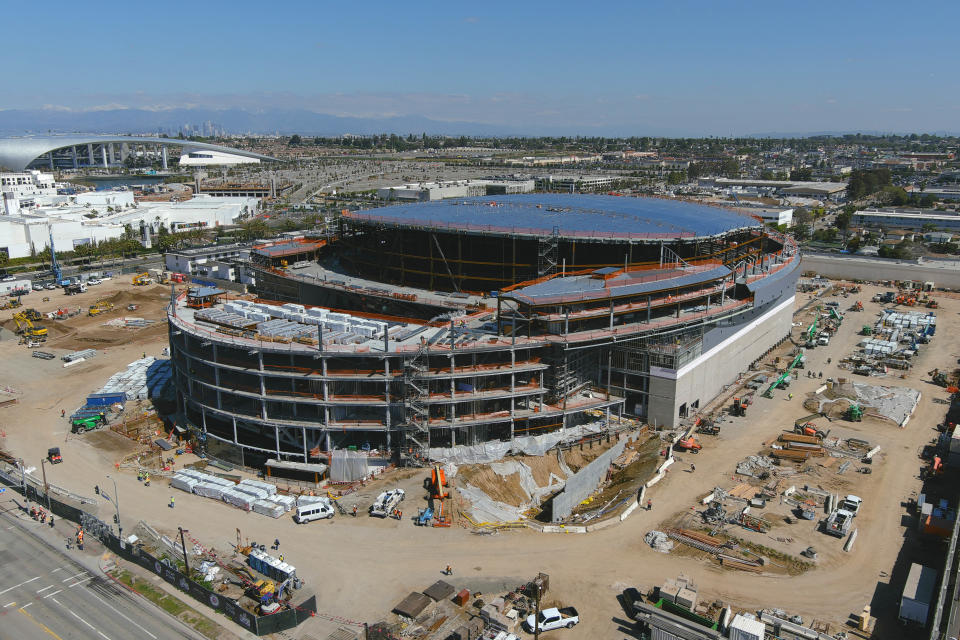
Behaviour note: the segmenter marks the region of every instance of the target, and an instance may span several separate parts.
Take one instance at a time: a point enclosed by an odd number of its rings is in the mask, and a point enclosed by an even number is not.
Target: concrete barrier
[[[640,504],[640,502],[635,502],[626,509],[619,517],[619,521],[622,522],[628,518],[637,508]]]

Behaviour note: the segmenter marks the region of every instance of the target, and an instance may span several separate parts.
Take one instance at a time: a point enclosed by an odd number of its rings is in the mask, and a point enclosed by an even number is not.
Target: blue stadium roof
[[[640,295],[668,289],[684,287],[720,279],[732,273],[730,269],[721,265],[709,268],[689,271],[681,269],[673,269],[651,272],[635,272],[621,275],[608,280],[598,279],[588,275],[556,278],[522,288],[502,295],[506,298],[515,299],[532,304],[541,304],[572,300],[583,301],[625,296]]]
[[[389,226],[458,230],[511,235],[550,235],[556,226],[560,236],[577,238],[664,239],[711,237],[739,229],[758,228],[763,226],[753,218],[724,208],[661,198],[568,194],[530,194],[520,195],[472,197],[394,206],[346,213],[348,219],[377,222]]]

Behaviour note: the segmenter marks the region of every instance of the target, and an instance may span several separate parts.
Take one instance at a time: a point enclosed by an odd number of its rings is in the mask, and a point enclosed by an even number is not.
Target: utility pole
[[[183,553],[185,569],[185,572],[189,579],[190,572],[189,569],[187,554],[185,547],[184,537],[184,533],[189,531],[182,528],[183,527],[178,527],[179,532],[181,541],[181,545]]]
[[[119,498],[116,480],[108,474],[109,475],[105,476],[113,481],[115,490],[112,501],[114,504],[116,512],[116,522],[118,526],[118,536],[122,541],[122,527],[120,519],[119,506]]]

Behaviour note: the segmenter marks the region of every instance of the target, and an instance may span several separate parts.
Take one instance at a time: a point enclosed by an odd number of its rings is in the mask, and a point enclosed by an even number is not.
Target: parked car
[[[102,280],[97,278],[92,278],[87,281],[88,286],[89,285],[98,285],[102,283]]]
[[[44,288],[43,284],[35,283],[32,286],[32,287],[34,291],[42,291]]]
[[[48,290],[55,290],[57,287],[58,286],[54,283],[47,283],[44,287]]]
[[[3,276],[0,280],[1,281],[5,282],[14,281],[16,280],[16,277],[12,275],[5,275],[7,276]]]

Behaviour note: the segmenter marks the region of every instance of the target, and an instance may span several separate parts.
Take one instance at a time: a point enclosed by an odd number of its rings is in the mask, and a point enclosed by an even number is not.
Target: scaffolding
[[[426,463],[430,446],[429,407],[430,394],[428,380],[424,377],[429,374],[429,346],[422,342],[419,349],[414,357],[406,361],[404,368],[405,398],[404,396],[408,427],[405,431],[406,440],[404,450],[408,464],[420,466]]]
[[[557,270],[559,247],[559,226],[554,226],[550,235],[539,239],[538,244],[538,269],[537,273],[538,277],[549,276],[555,274]]]

